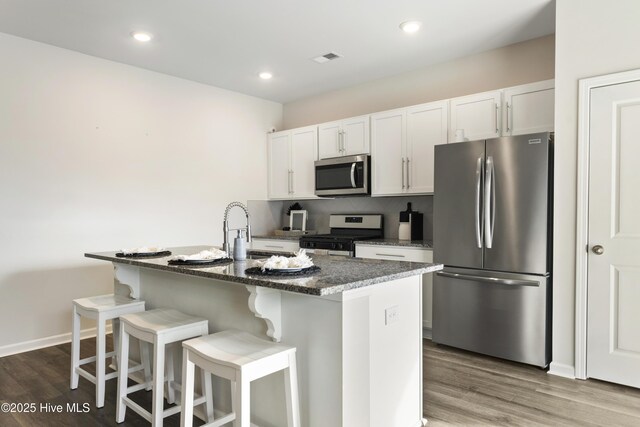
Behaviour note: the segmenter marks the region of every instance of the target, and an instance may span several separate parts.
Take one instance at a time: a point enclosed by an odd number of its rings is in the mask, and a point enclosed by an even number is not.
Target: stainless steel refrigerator
[[[433,341],[443,344],[498,357],[544,367],[549,364],[551,355],[551,306],[553,133],[523,135],[435,146],[434,237],[434,261],[445,266],[434,278],[433,303]]]

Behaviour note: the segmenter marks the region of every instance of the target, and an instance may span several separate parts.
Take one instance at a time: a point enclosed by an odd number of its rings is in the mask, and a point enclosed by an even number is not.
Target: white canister
[[[398,239],[401,240],[411,240],[411,226],[409,222],[402,222],[399,224]]]

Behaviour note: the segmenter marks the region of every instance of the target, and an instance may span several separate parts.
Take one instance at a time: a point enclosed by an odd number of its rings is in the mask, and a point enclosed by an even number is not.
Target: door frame
[[[579,80],[578,121],[577,213],[576,230],[576,276],[575,327],[575,377],[579,379],[587,379],[587,328],[588,298],[587,293],[588,271],[588,231],[589,184],[590,138],[589,129],[590,121],[591,90],[600,87],[631,82],[640,80],[640,69],[592,77]]]

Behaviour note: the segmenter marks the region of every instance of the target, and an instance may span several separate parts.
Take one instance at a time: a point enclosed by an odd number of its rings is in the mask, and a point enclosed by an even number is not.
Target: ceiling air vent
[[[330,52],[312,59],[314,61],[321,64],[321,63],[325,63],[342,57],[342,56],[334,52]]]

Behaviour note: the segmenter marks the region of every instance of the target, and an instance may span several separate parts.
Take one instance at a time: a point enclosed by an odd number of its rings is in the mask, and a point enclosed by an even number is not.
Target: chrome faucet
[[[246,236],[247,242],[251,242],[251,233],[250,218],[249,214],[248,209],[245,205],[239,202],[232,202],[226,207],[224,215],[223,228],[224,233],[223,252],[224,250],[229,258],[231,255],[229,241],[229,231],[244,230],[246,231]],[[228,223],[228,219],[229,211],[234,207],[238,207],[244,210],[246,217],[246,227],[237,229],[229,229]]]

